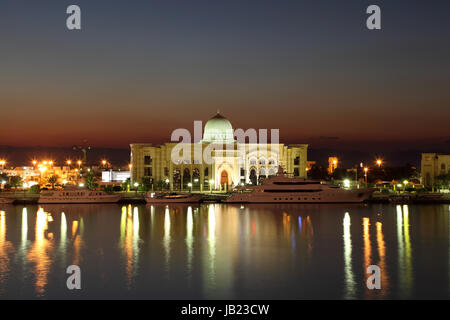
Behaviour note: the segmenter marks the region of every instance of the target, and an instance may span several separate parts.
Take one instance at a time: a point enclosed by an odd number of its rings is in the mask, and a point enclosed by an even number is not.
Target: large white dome
[[[216,115],[206,122],[204,129],[203,142],[228,143],[234,142],[234,134],[232,126],[229,120],[224,117],[218,112]]]

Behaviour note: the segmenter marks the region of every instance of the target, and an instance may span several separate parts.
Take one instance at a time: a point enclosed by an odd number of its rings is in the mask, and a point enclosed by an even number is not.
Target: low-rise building
[[[436,185],[436,177],[450,173],[450,155],[447,155],[435,153],[422,153],[421,166],[421,181],[424,186],[429,187]]]

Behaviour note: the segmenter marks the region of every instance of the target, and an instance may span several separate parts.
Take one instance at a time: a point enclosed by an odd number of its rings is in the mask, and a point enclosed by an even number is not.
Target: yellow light
[[[132,168],[132,164],[129,164],[129,168],[131,169]]]
[[[403,184],[407,185],[409,183],[406,179],[405,181],[404,179]]]
[[[52,166],[53,165],[53,161],[49,161],[49,165]]]
[[[47,167],[43,166],[42,165],[39,169],[40,172],[43,173],[47,170]]]
[[[337,160],[333,160],[333,164],[337,165],[335,164],[337,164]]]
[[[67,164],[70,165],[71,165],[72,161],[71,163],[71,160],[67,160]]]
[[[7,163],[6,162],[5,160],[0,160],[0,165],[3,166]]]
[[[102,160],[102,164],[105,165],[107,164],[107,161],[106,160]]]
[[[47,161],[43,161],[43,164],[46,165],[49,163]]]
[[[366,167],[365,166],[364,170],[367,174],[368,171],[368,168]]]
[[[78,160],[80,161],[77,161],[77,164],[80,165],[82,164],[82,161]]]
[[[33,165],[36,165],[38,163],[36,162],[38,161],[34,160],[32,161]]]

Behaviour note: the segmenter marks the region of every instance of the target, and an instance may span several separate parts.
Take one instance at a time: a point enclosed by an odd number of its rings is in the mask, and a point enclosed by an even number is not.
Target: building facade
[[[239,185],[248,184],[257,184],[270,175],[275,175],[280,165],[288,173],[294,176],[306,178],[307,160],[307,144],[286,145],[278,143],[239,143],[234,138],[234,132],[230,122],[218,113],[205,124],[202,141],[193,143],[185,143],[171,142],[156,146],[149,144],[131,144],[131,183],[140,183],[145,179],[152,179],[153,183],[165,183],[170,190],[195,190],[199,191],[220,190],[228,190]],[[178,153],[178,149],[183,149],[182,154]],[[205,158],[204,154],[211,155]]]
[[[421,166],[421,175],[422,181],[421,181],[424,186],[430,187],[436,185],[436,177],[450,173],[450,155],[446,155],[434,153],[422,153]]]

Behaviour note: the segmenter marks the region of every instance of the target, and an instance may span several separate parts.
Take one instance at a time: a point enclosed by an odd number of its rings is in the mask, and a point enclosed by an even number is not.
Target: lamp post
[[[381,159],[377,159],[376,162],[376,164],[379,166],[377,167],[381,167],[383,161]]]
[[[2,170],[4,170],[4,168],[6,164],[6,160],[0,160],[0,165]]]
[[[366,187],[368,183],[368,168],[366,167],[364,169],[365,181]]]

